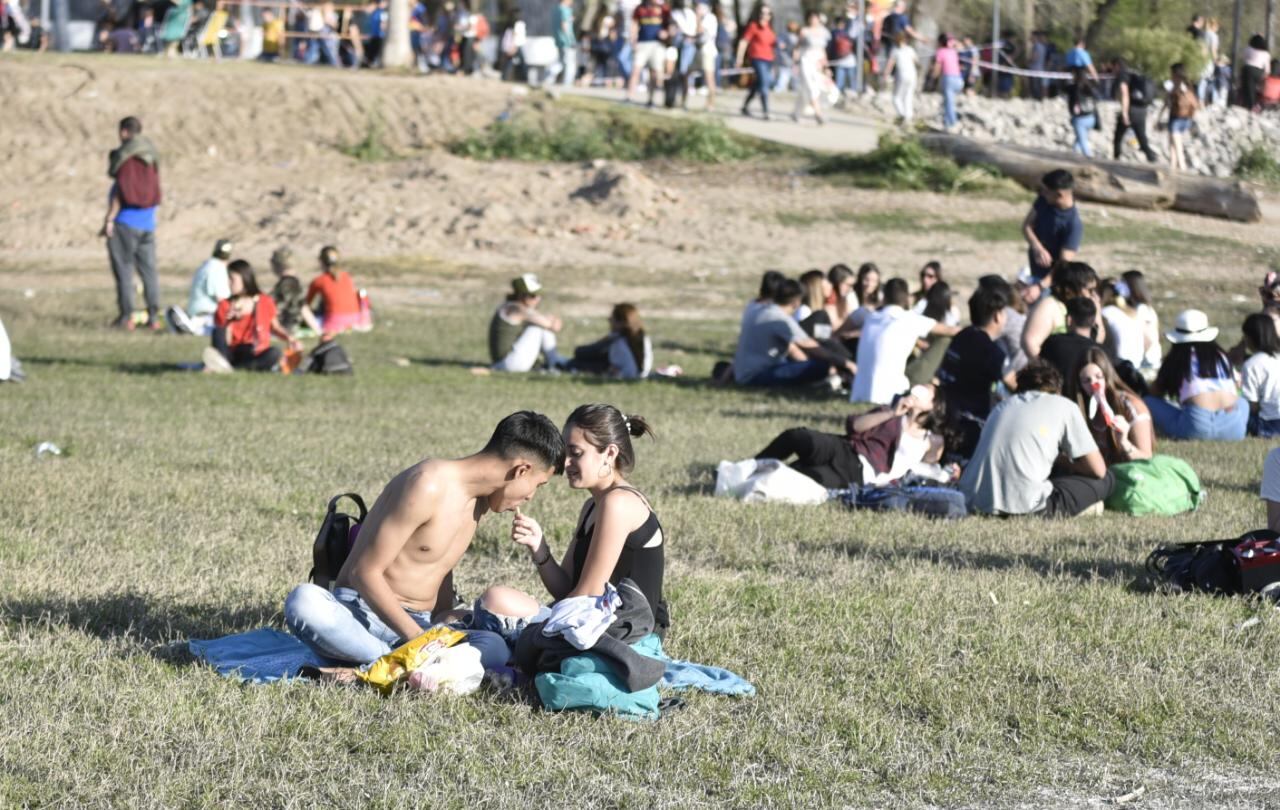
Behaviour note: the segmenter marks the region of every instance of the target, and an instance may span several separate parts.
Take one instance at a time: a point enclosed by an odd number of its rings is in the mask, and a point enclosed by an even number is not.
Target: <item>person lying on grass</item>
[[[616,407],[605,404],[579,406],[565,422],[563,437],[566,451],[565,474],[571,489],[587,490],[591,497],[583,505],[573,537],[559,562],[555,560],[538,521],[517,511],[512,530],[513,541],[527,548],[543,584],[554,599],[604,595],[606,582],[616,585],[628,577],[637,585],[654,611],[655,632],[662,637],[669,626],[669,615],[663,595],[665,540],[662,527],[647,498],[625,480],[636,462],[631,438],[654,434],[646,421],[638,415],[624,416]],[[478,601],[473,622],[478,627],[496,627],[513,642],[526,625],[538,620],[539,601],[515,588],[494,585]]]
[[[427,459],[409,467],[391,480],[372,507],[337,578],[333,593],[314,584],[301,584],[288,595],[284,608],[284,621],[294,635],[326,658],[359,664],[371,662],[417,636],[434,623],[453,619],[454,594],[452,570],[472,542],[479,520],[488,512],[508,512],[528,503],[539,488],[564,467],[564,441],[552,422],[541,414],[521,410],[503,419],[484,448],[474,455],[455,460]],[[469,629],[466,642],[480,649],[483,668],[492,670],[506,665],[510,652],[502,637],[494,633]]]

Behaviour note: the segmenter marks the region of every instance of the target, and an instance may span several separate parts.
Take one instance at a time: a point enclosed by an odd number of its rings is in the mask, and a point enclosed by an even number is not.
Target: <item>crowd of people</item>
[[[913,474],[958,486],[972,512],[1001,515],[1070,516],[1102,503],[1112,491],[1112,465],[1150,460],[1158,438],[1221,441],[1276,435],[1280,404],[1280,279],[1269,273],[1259,291],[1263,310],[1245,319],[1239,345],[1223,349],[1205,313],[1194,308],[1178,313],[1162,347],[1159,322],[1146,277],[1138,270],[1105,279],[1079,257],[1085,234],[1071,195],[1072,175],[1058,169],[1046,175],[1024,226],[1030,261],[1016,279],[984,275],[968,299],[969,324],[962,327],[939,261],[924,265],[914,294],[905,278],[883,279],[875,264],[865,263],[856,274],[843,264],[791,280],[774,270],[764,274],[758,296],[745,306],[734,360],[717,371],[722,382],[755,387],[830,387],[877,408],[849,419],[843,435],[796,427],[781,434],[756,456],[783,460],[829,489],[882,484]]]

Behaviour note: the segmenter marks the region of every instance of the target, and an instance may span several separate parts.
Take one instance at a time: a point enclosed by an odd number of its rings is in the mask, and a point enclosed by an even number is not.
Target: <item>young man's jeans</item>
[[[964,81],[961,76],[948,75],[942,77],[941,85],[944,105],[944,116],[943,120],[944,128],[949,129],[955,126],[958,121],[956,106],[956,100],[959,93],[963,91]]]
[[[1280,436],[1280,419],[1264,419],[1258,414],[1251,414],[1248,423],[1248,435],[1266,438]]]
[[[772,387],[801,385],[818,382],[828,376],[830,364],[824,361],[809,360],[805,361],[786,361],[774,365],[756,374],[743,384],[750,386]]]
[[[1220,411],[1211,411],[1194,405],[1178,406],[1162,398],[1147,396],[1143,398],[1150,411],[1154,425],[1159,433],[1174,439],[1201,440],[1239,440],[1245,437],[1249,414],[1248,403],[1239,398],[1232,409]]]
[[[1088,136],[1097,124],[1097,115],[1092,113],[1085,115],[1073,116],[1071,120],[1075,133],[1075,139],[1074,150],[1086,157],[1092,158],[1092,153]]]
[[[116,284],[119,317],[122,321],[132,318],[134,303],[133,276],[135,269],[142,279],[148,314],[153,321],[159,309],[159,293],[156,269],[155,232],[135,229],[115,221],[112,234],[107,243],[109,257]]]
[[[339,587],[332,592],[313,584],[303,584],[294,589],[285,600],[284,617],[286,625],[295,636],[321,655],[336,660],[360,664],[372,662],[408,640],[400,638],[353,589]],[[510,658],[510,648],[498,633],[481,630],[466,630],[466,642],[480,650],[483,669],[490,670],[504,666]],[[434,624],[429,613],[408,611],[411,617],[425,630]]]
[[[858,89],[858,68],[855,66],[837,66],[835,69],[835,82],[838,90],[841,94],[848,93],[856,93]]]

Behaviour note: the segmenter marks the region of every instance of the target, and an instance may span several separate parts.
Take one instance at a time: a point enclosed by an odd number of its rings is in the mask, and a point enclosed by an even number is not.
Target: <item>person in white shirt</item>
[[[695,5],[697,55],[696,64],[700,68],[707,91],[707,110],[713,110],[718,80],[717,72],[718,54],[716,43],[718,31],[718,21],[708,2],[701,0]],[[692,70],[686,80],[691,80]]]
[[[825,85],[828,80],[827,71],[826,49],[831,33],[822,25],[820,13],[811,10],[806,19],[806,26],[801,29],[796,50],[793,58],[798,70],[798,77],[795,107],[792,116],[793,121],[799,121],[801,115],[811,108],[818,124],[825,124],[825,119],[822,112]]]
[[[1136,308],[1129,298],[1131,290],[1123,279],[1107,279],[1100,284],[1101,314],[1106,326],[1107,346],[1116,361],[1130,363],[1136,369],[1141,367],[1147,352],[1147,334]]]
[[[166,312],[168,321],[177,331],[203,336],[211,336],[214,326],[214,314],[220,301],[230,298],[230,284],[227,263],[233,253],[233,244],[228,239],[220,239],[215,244],[212,254],[196,271],[191,282],[187,310],[174,306]]]
[[[632,380],[647,378],[652,370],[653,358],[652,343],[646,332],[637,308],[630,303],[622,303],[614,306],[609,318],[610,333],[599,341],[575,348],[573,359],[568,364],[569,370],[603,374],[619,379]]]
[[[917,341],[932,335],[953,336],[960,330],[910,311],[910,292],[905,280],[895,277],[884,284],[883,291],[884,306],[868,316],[862,327],[857,350],[857,372],[852,385],[850,401],[886,404],[910,388],[906,367]]]
[[[914,118],[914,97],[918,79],[919,57],[904,31],[897,35],[895,47],[891,52],[885,69],[894,79],[893,102],[899,117],[898,122],[906,126],[910,125]]]
[[[1274,319],[1263,313],[1254,313],[1244,320],[1242,332],[1248,358],[1243,365],[1241,375],[1241,396],[1250,404],[1250,414],[1248,424],[1248,435],[1266,437],[1280,436],[1280,337],[1277,332]]]
[[[22,382],[25,378],[21,365],[16,357],[12,355],[10,340],[4,326],[3,321],[0,321],[0,382]]]

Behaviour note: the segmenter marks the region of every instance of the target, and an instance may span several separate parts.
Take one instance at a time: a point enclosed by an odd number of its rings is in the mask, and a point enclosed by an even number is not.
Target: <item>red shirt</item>
[[[745,53],[748,60],[759,60],[774,61],[775,55],[776,33],[769,27],[763,26],[756,22],[749,22],[741,38],[749,44]]]
[[[306,295],[306,301],[310,302],[318,295],[323,299],[323,314],[326,319],[335,316],[352,315],[359,312],[358,296],[353,281],[348,273],[340,270],[336,275],[327,272],[323,273],[311,282]]]
[[[228,338],[228,346],[252,345],[255,354],[260,354],[270,347],[271,336],[270,327],[277,314],[277,308],[273,299],[268,295],[259,295],[254,304],[254,309],[251,315],[233,320],[229,318],[232,299],[225,299],[219,302],[215,315],[215,325],[219,328],[230,326]]]

